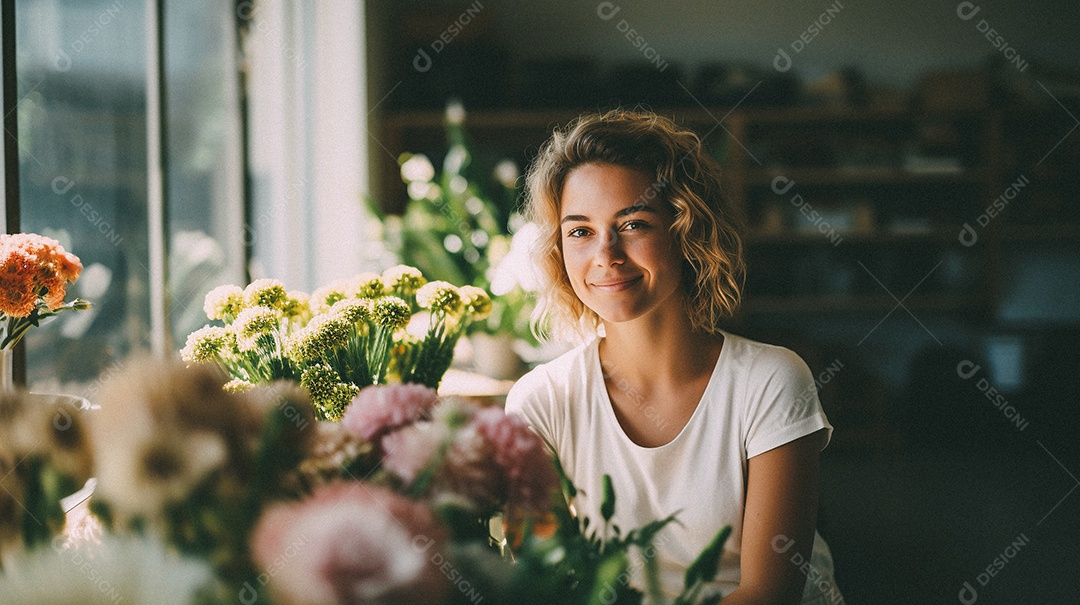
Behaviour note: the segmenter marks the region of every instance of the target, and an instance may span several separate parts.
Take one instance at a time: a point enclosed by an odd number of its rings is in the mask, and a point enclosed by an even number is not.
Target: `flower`
[[[448,314],[454,314],[461,310],[461,296],[456,287],[446,281],[433,281],[426,284],[417,291],[416,296],[417,303],[420,307]]]
[[[336,316],[344,320],[350,324],[362,324],[366,329],[366,321],[371,317],[374,305],[370,299],[347,299],[336,302],[329,310],[329,314]]]
[[[306,293],[302,291],[289,291],[285,302],[281,309],[283,314],[290,319],[297,319],[303,321],[310,319],[311,315],[310,300],[310,296]]]
[[[213,489],[228,498],[234,485],[242,484],[252,470],[254,453],[251,448],[262,430],[263,414],[250,397],[223,392],[224,379],[213,366],[199,365],[188,368],[179,362],[144,360],[131,363],[105,383],[99,395],[100,409],[90,416],[89,428],[98,481],[94,497],[107,503],[120,524],[133,519],[160,520],[166,506],[185,501],[196,487],[211,481]]]
[[[387,286],[389,291],[395,295],[403,299],[410,299],[414,297],[417,290],[427,282],[420,271],[416,268],[405,265],[398,265],[385,270],[382,275],[382,280]]]
[[[392,330],[404,327],[408,322],[411,316],[409,306],[401,299],[395,296],[385,296],[375,301],[372,315],[374,319],[379,325]]]
[[[471,315],[473,321],[479,321],[485,319],[490,315],[493,306],[491,298],[486,291],[481,288],[474,286],[463,286],[458,289],[463,304]]]
[[[274,279],[257,279],[250,284],[243,290],[244,302],[245,307],[266,307],[282,311],[289,303],[289,295],[281,281]]]
[[[409,487],[414,483],[421,472],[433,462],[438,454],[452,437],[452,432],[444,424],[426,421],[411,424],[387,434],[380,441],[383,458],[382,462],[383,468],[401,479]]]
[[[386,489],[363,483],[338,483],[318,488],[309,498],[298,503],[280,504],[270,507],[257,522],[251,541],[252,558],[261,569],[276,571],[268,576],[275,599],[285,605],[342,604],[439,603],[446,593],[447,580],[438,564],[447,560],[442,553],[444,534],[430,509],[422,504],[410,501]]]
[[[185,346],[180,352],[181,358],[187,363],[201,363],[214,361],[228,351],[235,342],[235,336],[222,327],[207,325],[189,335]]]
[[[256,348],[261,337],[272,334],[279,326],[281,314],[272,308],[263,306],[255,306],[243,309],[232,324],[238,347],[240,351],[249,351]]]
[[[509,502],[536,511],[546,510],[551,505],[551,497],[558,485],[558,480],[552,463],[541,439],[518,416],[508,415],[500,408],[485,408],[476,413],[473,423],[477,431],[492,446],[495,460],[505,473],[509,484],[507,498]]]
[[[350,297],[350,291],[353,287],[348,280],[339,280],[317,289],[313,292],[310,298],[310,304],[312,312],[317,313],[322,313],[328,310],[335,303],[339,301]]]
[[[335,314],[323,314],[317,316],[296,334],[292,336],[287,347],[290,357],[298,361],[311,361],[320,359],[323,355],[346,345],[351,328],[350,323],[344,318]]]
[[[386,286],[379,275],[370,272],[357,275],[352,279],[353,285],[352,284],[353,295],[357,298],[375,299],[386,294]]]
[[[388,385],[374,385],[363,388],[346,409],[342,421],[344,426],[355,434],[370,441],[389,431],[427,415],[438,400],[437,392],[432,388],[419,384],[406,384],[399,383]]]
[[[67,283],[76,281],[82,269],[81,261],[75,256],[66,251],[56,240],[35,234],[0,234],[0,318],[9,319],[3,330],[4,336],[0,346],[7,348],[14,347],[30,327],[38,325],[39,320],[64,310],[88,308],[88,304],[78,299],[68,304],[64,303]]]
[[[404,181],[408,183],[418,182],[423,183],[428,183],[434,178],[435,174],[434,168],[427,156],[422,154],[412,154],[401,164],[401,174]]]
[[[221,320],[227,322],[232,322],[244,307],[244,291],[236,285],[222,285],[210,291],[206,296],[204,302],[204,310],[208,318],[212,320]]]
[[[358,386],[343,382],[338,372],[328,364],[322,363],[315,363],[303,372],[300,383],[310,394],[311,400],[316,409],[320,411],[323,417],[329,420],[337,421],[341,419],[345,409],[360,390]]]
[[[213,572],[205,562],[175,555],[164,543],[152,538],[126,538],[107,536],[92,550],[43,548],[5,563],[4,571],[0,575],[0,589],[5,605],[67,605],[75,602],[84,605],[114,605],[119,602],[140,605],[186,605],[196,601],[197,596],[214,582]]]

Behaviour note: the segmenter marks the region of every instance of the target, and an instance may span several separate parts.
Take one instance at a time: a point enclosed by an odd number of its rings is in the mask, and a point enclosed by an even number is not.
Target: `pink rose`
[[[553,463],[549,457],[542,441],[520,418],[505,414],[501,408],[485,408],[476,414],[473,421],[477,431],[492,447],[495,460],[505,473],[508,484],[507,498],[509,503],[538,511],[546,510],[550,507],[552,494],[558,485]]]

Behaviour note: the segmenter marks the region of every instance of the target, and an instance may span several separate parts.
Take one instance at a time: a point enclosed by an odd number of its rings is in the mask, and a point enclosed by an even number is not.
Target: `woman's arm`
[[[827,438],[827,429],[822,429],[749,459],[741,548],[740,587],[723,599],[723,605],[767,604],[771,605],[798,604],[801,600],[807,577],[800,565],[810,560],[815,533],[819,496],[819,457]]]

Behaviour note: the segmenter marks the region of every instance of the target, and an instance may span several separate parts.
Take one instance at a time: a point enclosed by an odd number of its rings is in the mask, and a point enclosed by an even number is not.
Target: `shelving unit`
[[[750,228],[747,238],[750,260],[746,305],[738,322],[748,321],[753,315],[783,312],[888,311],[895,303],[874,278],[902,296],[939,263],[949,269],[912,294],[905,305],[945,312],[972,311],[982,317],[993,308],[996,263],[989,253],[991,245],[967,251],[956,240],[963,223],[973,221],[1000,189],[1000,115],[987,111],[922,113],[899,103],[874,108],[818,107],[773,109],[676,109],[657,112],[697,132],[724,167],[728,200],[747,216]],[[570,110],[470,112],[464,126],[477,147],[515,159],[523,168],[553,129],[573,119],[580,112]],[[442,112],[400,112],[383,120],[383,139],[392,155],[407,151],[430,153],[437,162],[443,147]],[[388,154],[383,186],[391,212],[399,208],[406,195]],[[901,249],[911,262],[892,273],[882,257],[893,257]]]

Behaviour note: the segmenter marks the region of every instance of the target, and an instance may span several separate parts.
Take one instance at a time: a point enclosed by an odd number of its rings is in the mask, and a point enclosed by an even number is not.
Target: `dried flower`
[[[438,395],[434,389],[418,384],[398,384],[374,385],[363,388],[346,409],[342,422],[344,426],[360,437],[371,440],[393,429],[426,416],[438,400]]]
[[[212,320],[219,320],[230,323],[238,316],[244,305],[244,291],[236,285],[222,285],[212,290],[206,295],[204,303],[204,310],[208,318]]]
[[[269,508],[260,519],[253,534],[251,550],[255,561],[261,568],[277,570],[269,579],[275,600],[285,605],[372,603],[440,603],[447,589],[447,579],[434,561],[445,561],[441,551],[444,535],[430,509],[385,489],[362,483],[340,483],[319,488],[308,498],[298,503],[280,504]]]

